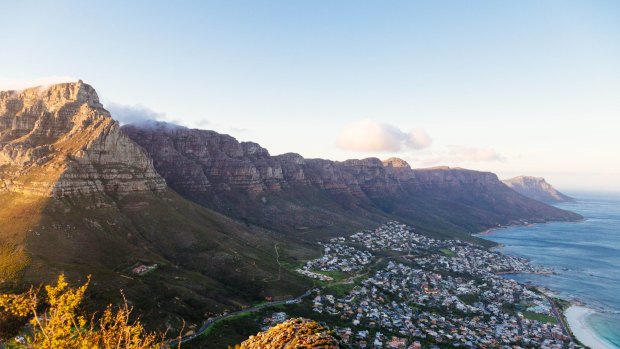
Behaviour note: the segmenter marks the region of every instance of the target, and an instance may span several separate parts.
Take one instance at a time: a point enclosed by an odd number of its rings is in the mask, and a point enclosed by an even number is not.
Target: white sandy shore
[[[564,313],[570,328],[576,338],[584,344],[594,349],[615,349],[615,348],[599,337],[598,337],[588,325],[586,319],[596,311],[586,307],[573,305],[567,309]]]

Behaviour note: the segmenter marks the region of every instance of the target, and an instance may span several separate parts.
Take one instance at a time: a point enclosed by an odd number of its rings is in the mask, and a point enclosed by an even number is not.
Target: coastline
[[[565,299],[571,303],[569,307],[565,309],[561,315],[565,318],[567,326],[571,336],[582,344],[592,349],[618,349],[596,334],[587,322],[587,318],[591,315],[597,312],[593,309],[589,308],[579,301],[572,299],[568,299],[561,297],[555,292],[541,285],[533,285],[547,296],[553,298],[557,297]],[[475,234],[473,236],[478,236],[484,239],[484,236],[493,234],[503,229],[523,225],[521,224],[510,224],[510,225],[494,227]],[[489,249],[504,253],[500,250],[507,246],[499,242],[498,245]],[[528,227],[536,224],[546,224],[550,222],[543,222],[541,223],[527,224]],[[586,220],[584,216],[580,221]]]
[[[595,310],[579,305],[572,305],[564,311],[564,315],[568,323],[570,329],[576,339],[585,345],[593,349],[615,349],[615,347],[608,343],[602,338],[599,337],[592,328],[588,325],[587,318],[596,312]]]

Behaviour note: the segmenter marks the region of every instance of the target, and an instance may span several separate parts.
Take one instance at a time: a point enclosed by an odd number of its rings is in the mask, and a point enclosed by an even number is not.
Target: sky
[[[149,118],[230,134],[240,140],[258,142],[274,155],[288,152],[336,160],[370,157],[401,157],[415,168],[444,165],[496,172],[502,178],[523,175],[542,176],[561,190],[620,191],[620,5],[618,1],[581,0],[449,1],[367,1],[363,0],[249,1],[61,1],[0,1],[0,86],[1,90],[80,79],[96,88],[106,107],[123,123]]]

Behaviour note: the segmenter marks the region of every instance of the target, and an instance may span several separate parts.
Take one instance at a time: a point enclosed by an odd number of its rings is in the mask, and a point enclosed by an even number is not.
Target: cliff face
[[[413,169],[402,159],[393,158],[384,161],[374,158],[338,162],[320,159],[306,159],[294,153],[271,156],[267,150],[254,143],[236,141],[233,137],[215,132],[175,127],[162,123],[154,123],[147,125],[126,125],[122,129],[132,140],[144,147],[153,158],[155,167],[173,189],[203,205],[246,220],[280,230],[289,230],[296,227],[319,228],[344,222],[361,222],[395,218],[420,225],[439,226],[461,232],[471,232],[498,225],[522,222],[544,221],[552,219],[576,219],[578,216],[523,197],[506,186],[492,173],[450,168]]]
[[[519,176],[506,180],[502,180],[505,184],[514,190],[523,195],[536,200],[547,203],[557,203],[574,201],[574,199],[565,195],[558,191],[541,177]]]
[[[204,316],[233,311],[269,297],[288,298],[309,288],[309,281],[297,273],[279,268],[279,260],[309,259],[314,253],[313,246],[299,244],[294,238],[241,223],[185,199],[166,186],[164,180],[155,170],[148,154],[121,131],[118,124],[102,106],[94,89],[81,82],[17,91],[0,92],[0,286],[39,284],[55,280],[61,272],[71,280],[84,280],[88,274],[93,276],[89,292],[96,307],[117,302],[120,288],[152,326],[181,326],[180,318],[200,325]],[[201,182],[200,172],[187,172],[188,187],[199,191],[211,189],[209,181]],[[229,150],[222,144],[225,156],[250,157],[255,151],[251,144]],[[252,182],[240,173],[230,184],[251,188]],[[139,265],[154,267],[147,278],[133,269]],[[208,148],[189,144],[187,151],[201,152]],[[274,246],[289,246],[294,256],[286,249],[274,250]],[[213,164],[214,178],[220,168]]]
[[[64,196],[99,192],[118,193],[142,191],[162,191],[165,187],[165,181],[156,173],[148,156],[142,149],[120,132],[119,125],[102,106],[94,89],[81,82],[54,85],[48,88],[33,88],[20,91],[0,92],[0,190],[35,194],[45,196]]]

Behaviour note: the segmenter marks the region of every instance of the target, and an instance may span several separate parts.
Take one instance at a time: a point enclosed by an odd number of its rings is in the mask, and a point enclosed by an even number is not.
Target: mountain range
[[[376,158],[341,161],[310,159],[291,153],[273,156],[257,143],[240,142],[228,135],[157,122],[121,126],[102,105],[94,88],[82,81],[0,93],[0,282],[3,288],[50,281],[63,272],[76,281],[93,274],[93,308],[119,297],[118,289],[124,289],[127,297],[154,326],[178,327],[183,319],[194,325],[212,314],[239,308],[263,300],[301,294],[312,283],[293,271],[295,265],[320,254],[315,241],[369,228],[394,219],[417,227],[421,232],[438,237],[454,237],[489,245],[470,234],[498,226],[558,220],[579,220],[581,216],[521,195],[498,179],[493,173],[446,167],[415,169],[401,159],[393,158],[382,161]]]

